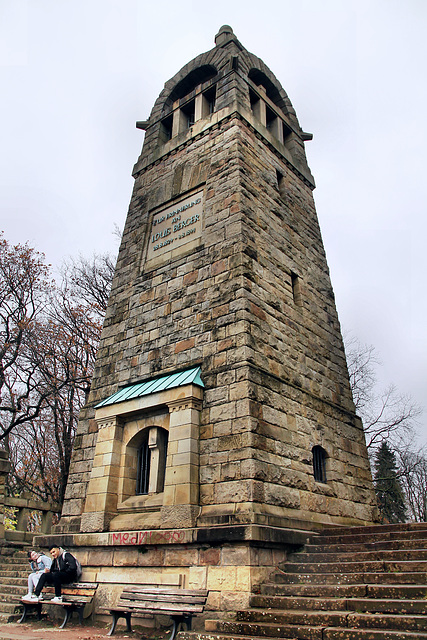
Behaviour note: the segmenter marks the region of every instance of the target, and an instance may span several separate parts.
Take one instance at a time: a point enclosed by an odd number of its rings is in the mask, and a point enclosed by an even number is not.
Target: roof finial
[[[228,25],[223,25],[215,37],[215,42],[216,46],[222,46],[228,42],[233,39],[235,39],[235,37],[233,33],[233,29]]]

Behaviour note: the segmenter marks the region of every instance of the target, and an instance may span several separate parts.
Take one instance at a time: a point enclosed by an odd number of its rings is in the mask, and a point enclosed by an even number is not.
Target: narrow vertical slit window
[[[276,174],[277,184],[278,190],[281,196],[284,197],[286,193],[285,180],[284,175],[278,170],[276,170]]]
[[[291,273],[291,277],[292,291],[294,304],[298,306],[302,306],[302,302],[301,285],[300,278],[296,273],[292,272]]]
[[[321,446],[315,445],[312,450],[313,460],[313,468],[314,478],[316,482],[327,483],[326,468],[326,461],[327,455],[325,450]]]

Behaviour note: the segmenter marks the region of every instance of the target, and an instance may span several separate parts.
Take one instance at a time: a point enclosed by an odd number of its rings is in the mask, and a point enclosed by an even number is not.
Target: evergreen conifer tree
[[[389,447],[386,441],[383,441],[376,454],[375,459],[375,475],[374,480],[379,510],[384,521],[392,523],[405,522],[405,511],[406,511],[402,486],[398,474],[398,469],[394,452]]]

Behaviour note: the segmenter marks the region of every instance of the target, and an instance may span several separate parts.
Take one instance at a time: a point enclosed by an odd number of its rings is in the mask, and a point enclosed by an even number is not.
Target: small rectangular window
[[[261,119],[261,105],[259,96],[253,91],[249,90],[250,103],[253,114],[256,118]]]
[[[194,125],[195,119],[195,100],[193,100],[185,104],[181,109],[181,113],[184,114],[185,118],[186,126],[187,129]]]
[[[211,114],[215,111],[216,93],[216,86],[214,86],[202,94],[205,102],[207,114],[205,115],[209,115]]]
[[[283,136],[283,141],[286,147],[287,142],[288,142],[290,137],[292,133],[292,131],[282,120]]]
[[[168,141],[172,138],[172,134],[173,116],[171,115],[161,121],[160,126],[160,143],[164,143]]]
[[[275,129],[275,127],[277,123],[277,117],[275,113],[267,106],[266,107],[266,123],[267,129],[269,129],[274,135],[276,134]]]

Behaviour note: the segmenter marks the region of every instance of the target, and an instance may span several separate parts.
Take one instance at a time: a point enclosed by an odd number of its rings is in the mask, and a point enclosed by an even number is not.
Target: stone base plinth
[[[82,581],[95,581],[99,583],[95,604],[95,612],[102,607],[112,607],[126,584],[147,584],[157,586],[171,586],[185,588],[205,588],[209,590],[207,611],[228,611],[248,607],[250,594],[259,591],[259,587],[286,557],[290,551],[306,543],[317,534],[307,531],[250,525],[197,528],[192,529],[144,530],[137,531],[36,536],[33,543],[38,547],[44,549],[55,543],[66,548],[77,556],[83,567]]]

